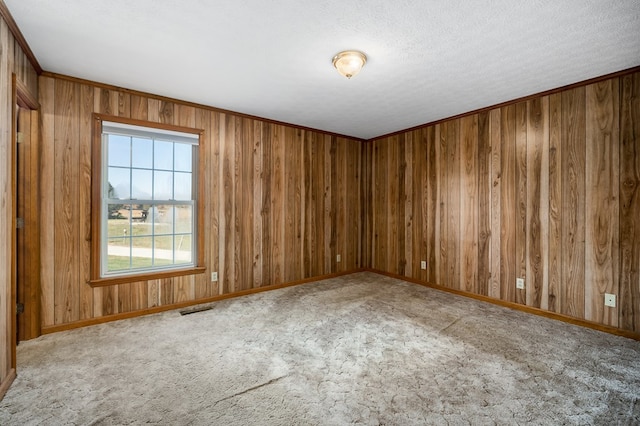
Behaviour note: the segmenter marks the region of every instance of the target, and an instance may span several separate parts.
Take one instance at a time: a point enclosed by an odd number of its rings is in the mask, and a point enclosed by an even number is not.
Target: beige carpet
[[[211,310],[182,316],[176,311],[54,334],[20,344],[18,351],[19,376],[0,405],[0,425],[114,424],[219,425],[330,425],[357,424],[371,425],[614,424],[640,425],[640,342],[606,334],[486,304],[370,273],[359,273],[343,277],[214,303]]]

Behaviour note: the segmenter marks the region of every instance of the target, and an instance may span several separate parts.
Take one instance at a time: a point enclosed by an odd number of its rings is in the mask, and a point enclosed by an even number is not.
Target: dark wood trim
[[[16,83],[17,79],[15,72],[12,77],[11,116],[11,137],[10,141],[11,163],[11,180],[10,194],[12,202],[11,213],[11,256],[10,309],[10,320],[11,346],[10,350],[11,354],[11,368],[15,370],[17,365],[16,349],[17,345],[17,257],[16,249],[17,239],[17,156],[16,129],[16,119],[17,87]]]
[[[624,330],[618,328],[580,319],[565,315],[539,309],[516,303],[493,298],[437,285],[409,277],[386,272],[371,268],[367,268],[365,270],[371,272],[412,283],[420,285],[433,289],[477,300],[543,317],[591,329],[640,341],[640,333]]]
[[[198,266],[184,269],[177,269],[139,274],[130,274],[121,276],[90,279],[89,284],[93,287],[99,287],[144,281],[170,278],[180,276],[201,274],[205,272],[207,268],[204,266]],[[92,256],[92,262],[95,256]]]
[[[7,24],[9,29],[17,42],[27,57],[32,66],[38,74],[42,74],[43,70],[36,58],[27,42],[10,12],[3,0],[0,0],[0,16],[4,19]]]
[[[16,104],[20,106],[21,114],[24,120],[16,115],[14,110],[14,129],[17,121],[23,123],[26,119],[29,128],[21,130],[29,135],[19,146],[14,138],[12,142],[14,151],[20,149],[21,163],[25,166],[15,173],[16,183],[14,189],[16,198],[20,193],[24,210],[19,212],[17,201],[14,207],[17,218],[18,212],[24,220],[24,227],[21,231],[20,238],[16,236],[17,248],[22,257],[18,259],[16,253],[16,271],[15,280],[16,302],[24,302],[24,311],[22,315],[18,332],[20,340],[28,340],[40,336],[41,321],[40,248],[40,193],[39,178],[40,166],[39,105],[27,88],[14,74],[13,79],[15,97],[14,108]],[[14,154],[14,162],[18,158]]]
[[[24,84],[21,80],[16,78],[15,82],[17,87],[17,91],[18,97],[17,102],[21,107],[33,110],[40,110],[40,105],[36,96],[33,95],[27,85]]]
[[[12,368],[7,375],[0,385],[0,402],[6,394],[16,377],[16,372],[15,368]]]
[[[185,133],[196,134],[202,136],[204,135],[204,130],[195,128],[185,127],[166,123],[162,123],[128,118],[97,113],[93,113],[94,120],[99,121],[100,127],[97,128],[101,131],[101,122],[105,121],[133,125],[144,127],[154,128]],[[201,139],[200,143],[202,143]]]
[[[637,72],[640,72],[640,66],[636,66],[631,68],[596,77],[538,93],[532,94],[490,106],[485,107],[426,123],[374,137],[367,140],[364,142],[370,142],[374,140],[386,138],[436,125],[449,121],[492,110],[546,96],[562,92],[568,90],[600,82],[609,79],[623,76]]]
[[[364,269],[359,268],[353,270],[322,275],[280,284],[266,286],[210,297],[189,301],[124,313],[73,322],[59,325],[43,327],[42,334],[48,334],[94,325],[152,314],[193,306],[206,303],[210,303],[232,298],[254,294],[319,281],[360,272],[364,271]]]
[[[215,107],[158,95],[108,84],[51,72],[47,71],[42,71],[41,76],[46,77],[63,80],[85,85],[89,85],[100,88],[158,100],[179,105],[183,105],[220,113],[232,115],[237,117],[260,121],[266,123],[288,127],[301,130],[310,131],[322,134],[345,138],[361,142],[366,140],[352,136],[340,134],[284,122]]]
[[[197,238],[197,258],[196,267],[138,274],[131,274],[114,277],[100,277],[100,237],[101,219],[100,214],[101,201],[100,186],[95,182],[101,182],[102,176],[102,143],[101,138],[103,121],[107,121],[194,134],[199,135],[199,147],[205,143],[204,130],[179,126],[170,124],[153,122],[93,113],[92,158],[92,176],[91,241],[90,279],[89,284],[93,287],[97,287],[141,281],[168,278],[179,276],[199,274],[203,273],[206,269],[204,257],[204,191],[205,161],[205,157],[198,152],[198,198],[196,205],[197,222],[196,226]]]

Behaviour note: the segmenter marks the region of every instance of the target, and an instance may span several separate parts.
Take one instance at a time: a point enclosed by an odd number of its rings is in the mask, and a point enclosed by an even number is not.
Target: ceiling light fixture
[[[366,55],[362,52],[350,50],[351,51],[344,51],[339,53],[334,56],[332,61],[334,66],[340,74],[350,79],[352,77],[358,74],[365,64],[367,59]]]

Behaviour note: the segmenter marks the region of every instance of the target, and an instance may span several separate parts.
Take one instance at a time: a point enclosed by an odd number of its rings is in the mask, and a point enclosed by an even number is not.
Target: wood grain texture
[[[369,186],[371,201],[366,204],[372,225],[370,255],[373,269],[469,293],[498,299],[631,331],[638,330],[640,317],[639,228],[640,206],[638,190],[640,182],[639,143],[640,73],[636,72],[507,105],[494,109],[375,139],[367,143],[371,152],[371,176],[362,181]],[[619,308],[604,308],[603,297],[605,292],[619,295]],[[515,290],[516,277],[525,278],[526,290]],[[424,255],[428,258],[427,273],[417,267]]]
[[[55,190],[54,217],[55,241],[55,278],[55,301],[54,305],[55,325],[79,320],[79,265],[78,260],[80,255],[79,246],[79,207],[78,203],[79,195],[79,86],[66,82],[59,82],[56,86],[55,113],[55,169],[54,174]]]
[[[549,214],[548,218],[549,238],[548,278],[549,282],[547,309],[552,312],[559,312],[562,305],[562,224],[562,145],[561,141],[562,135],[562,94],[551,94],[549,98]]]
[[[619,211],[620,215],[620,238],[619,327],[626,330],[640,331],[640,139],[640,73],[621,77],[620,137],[619,155],[620,167],[619,193],[620,197]]]
[[[521,278],[525,279],[525,290],[516,289],[516,303],[526,304],[526,298],[527,288],[531,284],[526,280],[527,272],[527,260],[526,256],[527,250],[527,171],[528,165],[527,161],[528,145],[527,120],[527,103],[522,102],[515,105],[515,143],[516,165],[515,169],[516,175],[516,204],[515,227],[516,231],[515,238],[515,258],[516,278]]]
[[[43,283],[43,322],[46,327],[57,326],[197,301],[212,297],[323,275],[336,271],[335,255],[342,250],[341,271],[357,268],[361,260],[361,168],[362,160],[361,143],[353,140],[208,110],[178,102],[61,79],[43,77],[40,100],[50,115],[43,120],[43,157],[50,160],[50,169],[44,168],[53,184],[43,181],[43,204],[52,206],[48,211],[52,225],[44,234],[42,245],[44,252],[43,270],[54,275]],[[91,256],[80,248],[86,241],[91,225],[86,197],[90,192],[91,160],[86,156],[90,150],[91,130],[85,121],[93,112],[205,130],[200,152],[206,171],[203,177],[205,214],[203,221],[205,274],[119,283],[91,289],[83,286]],[[211,282],[210,272],[218,272],[219,281]],[[312,245],[307,245],[307,237],[312,237]]]
[[[489,293],[489,287],[491,280],[491,254],[490,250],[491,236],[491,160],[490,119],[489,112],[484,112],[477,115],[478,129],[478,136],[477,171],[476,175],[477,183],[478,204],[477,255],[477,278],[476,293],[487,296]]]
[[[478,118],[476,114],[462,118],[460,122],[460,188],[459,192],[460,226],[460,282],[457,288],[467,292],[478,293],[478,269],[479,223],[479,208],[478,149]]]
[[[586,144],[585,185],[587,210],[585,220],[585,319],[617,327],[619,318],[618,308],[604,307],[604,293],[619,294],[619,184],[620,180],[619,171],[619,92],[618,79],[586,86]]]
[[[501,154],[501,112],[498,108],[489,112],[490,152],[489,178],[490,206],[490,222],[488,231],[490,235],[490,239],[489,260],[490,264],[489,268],[490,280],[488,290],[488,296],[496,299],[500,299],[501,291],[501,219],[502,215],[501,204],[502,173]]]
[[[585,104],[585,88],[581,87],[562,93],[563,133],[562,138],[562,183],[563,187],[562,202],[562,225],[563,233],[562,237],[563,257],[562,280],[563,289],[561,313],[580,318],[584,318],[585,231],[585,157],[586,153],[585,120],[586,109]]]
[[[446,189],[443,188],[446,192],[448,202],[447,209],[448,214],[447,219],[447,232],[443,234],[446,238],[447,248],[447,266],[445,274],[447,281],[446,287],[456,289],[460,289],[460,275],[461,247],[460,240],[461,236],[460,205],[461,181],[460,174],[460,142],[459,138],[460,120],[448,122],[444,126],[448,157],[447,172],[448,176]]]
[[[517,211],[516,184],[516,141],[515,130],[516,126],[515,105],[501,108],[501,174],[502,178],[501,199],[501,226],[500,237],[501,241],[500,254],[501,299],[510,302],[516,302],[515,280],[517,275],[516,264],[516,215]]]

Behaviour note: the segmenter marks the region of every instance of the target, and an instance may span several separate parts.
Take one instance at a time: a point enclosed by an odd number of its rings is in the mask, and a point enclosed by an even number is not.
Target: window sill
[[[137,282],[170,278],[180,276],[201,274],[205,272],[206,267],[202,266],[197,266],[184,269],[174,269],[166,271],[154,272],[149,272],[138,274],[134,274],[119,276],[94,279],[88,281],[88,284],[92,287],[98,287]]]

